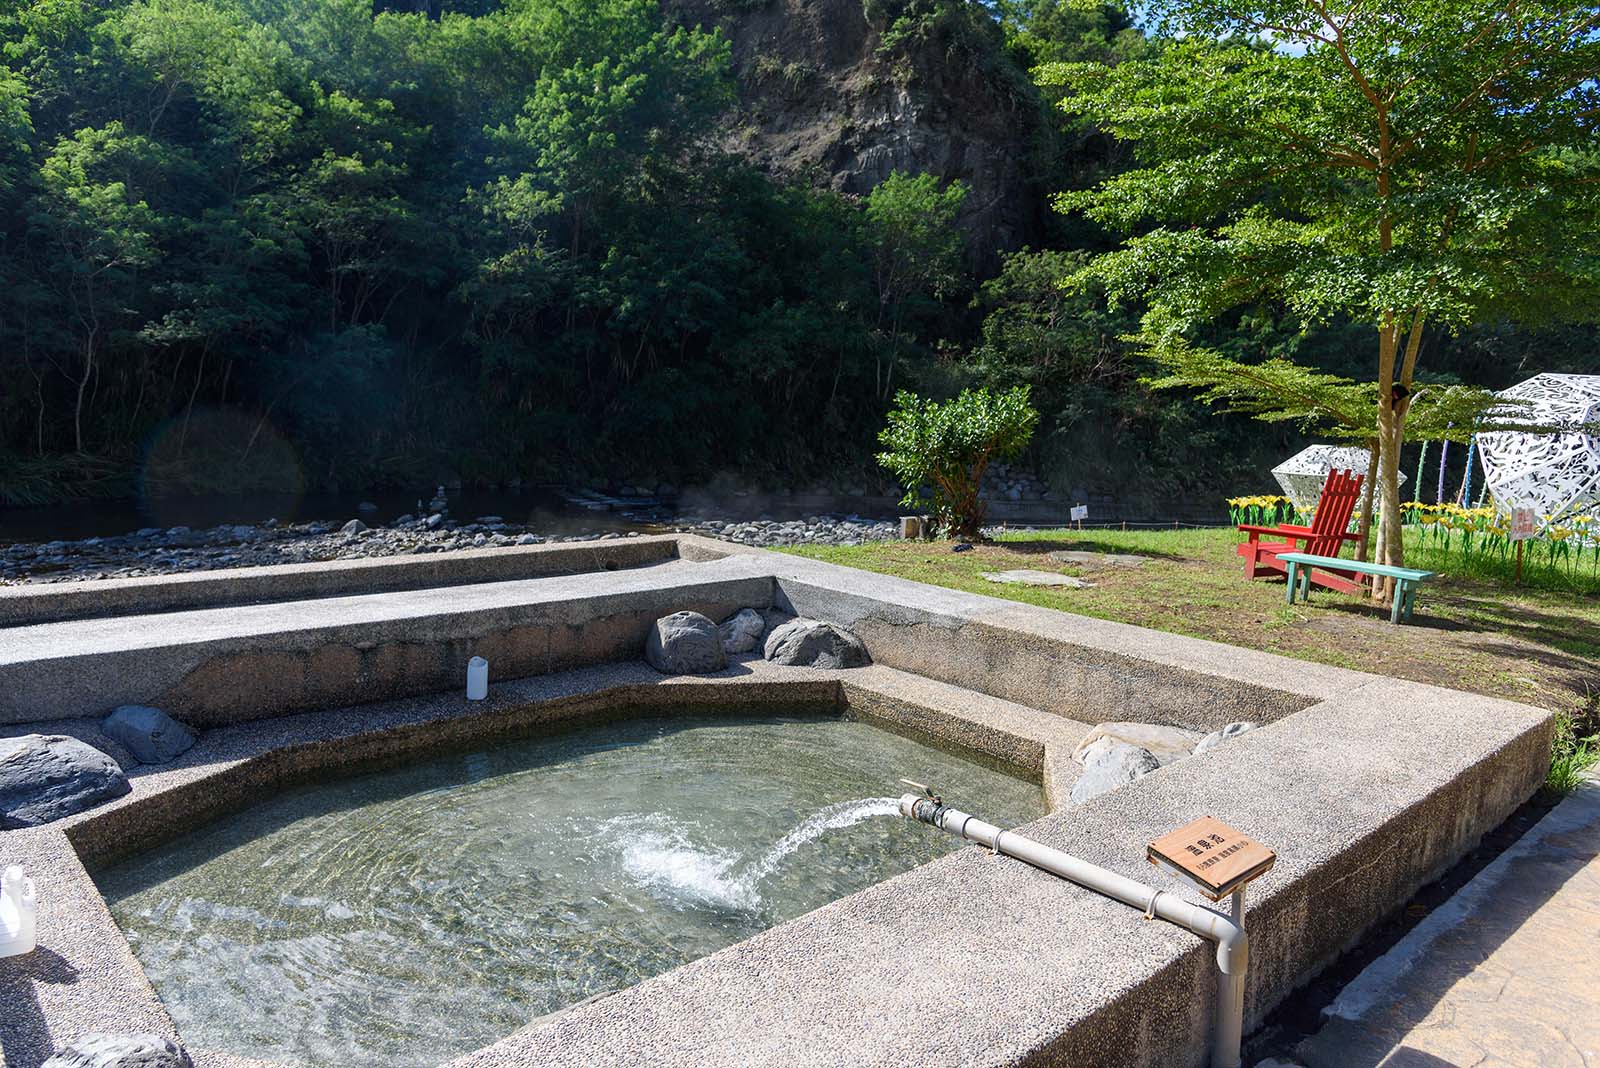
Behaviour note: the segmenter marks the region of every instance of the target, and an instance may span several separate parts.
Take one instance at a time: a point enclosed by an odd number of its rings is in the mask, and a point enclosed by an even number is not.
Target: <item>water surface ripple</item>
[[[898,818],[893,797],[899,776],[935,783],[1000,822],[1022,822],[1044,811],[1038,786],[863,723],[821,718],[674,718],[630,721],[290,790],[97,875],[99,886],[187,1041],[197,1046],[306,1066],[433,1065],[495,1040],[542,1014],[675,967],[947,852],[959,843]]]

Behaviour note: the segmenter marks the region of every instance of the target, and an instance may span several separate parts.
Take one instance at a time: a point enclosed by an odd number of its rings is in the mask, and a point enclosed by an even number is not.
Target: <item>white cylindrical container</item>
[[[488,661],[482,657],[475,656],[470,659],[467,669],[467,699],[473,701],[482,700],[487,696],[488,684]]]
[[[21,955],[32,951],[36,944],[37,896],[34,881],[25,877],[23,868],[19,865],[10,865],[0,877],[0,958]]]

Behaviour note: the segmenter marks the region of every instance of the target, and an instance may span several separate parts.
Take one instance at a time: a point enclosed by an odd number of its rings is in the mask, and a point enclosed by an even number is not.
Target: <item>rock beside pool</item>
[[[193,1068],[192,1060],[183,1048],[169,1039],[150,1034],[116,1034],[92,1032],[75,1039],[43,1063],[42,1068]]]
[[[68,736],[31,734],[0,740],[0,830],[42,825],[129,792],[131,788],[120,766],[109,756],[79,740]]]
[[[1219,730],[1211,733],[1197,743],[1192,752],[1197,755],[1208,751],[1228,741],[1256,728],[1257,724],[1245,721],[1238,721],[1228,724]]]
[[[161,764],[169,762],[193,746],[196,738],[189,729],[159,709],[138,705],[125,705],[116,708],[101,726],[105,734],[128,749],[136,759],[145,764]]]
[[[981,576],[991,582],[1003,584],[1018,584],[1039,587],[1066,588],[1090,588],[1092,584],[1082,579],[1057,573],[1033,569],[1015,569],[999,572],[980,572]]]
[[[721,633],[715,623],[700,613],[684,611],[671,614],[657,620],[648,633],[644,655],[649,664],[664,674],[701,674],[719,671],[727,665]]]
[[[718,628],[725,653],[730,655],[746,653],[757,647],[766,628],[766,621],[760,612],[750,608],[745,608],[721,623]]]
[[[798,618],[776,627],[767,637],[763,654],[768,661],[787,666],[799,666],[836,669],[866,666],[872,662],[863,642],[848,630],[827,622]]]
[[[1097,746],[1103,749],[1107,741],[1134,746],[1149,752],[1164,766],[1191,754],[1204,737],[1201,732],[1159,724],[1117,721],[1098,724],[1080,741],[1073,754],[1074,759],[1085,765]]]
[[[1071,802],[1076,805],[1128,784],[1161,767],[1161,762],[1148,749],[1106,739],[1096,743],[1087,754],[1084,770],[1072,789]]]
[[[1237,721],[1209,734],[1169,725],[1119,721],[1098,724],[1085,735],[1074,750],[1073,758],[1085,768],[1072,793],[1072,803],[1077,804],[1134,781],[1153,770],[1214,748],[1255,728],[1255,723]]]

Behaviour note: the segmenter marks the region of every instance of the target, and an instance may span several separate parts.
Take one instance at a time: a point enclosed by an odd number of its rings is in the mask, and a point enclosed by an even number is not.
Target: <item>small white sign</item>
[[[1509,538],[1513,541],[1518,541],[1531,539],[1537,535],[1537,515],[1535,509],[1528,507],[1515,507],[1512,511],[1512,517]]]
[[[1070,511],[1070,519],[1073,521],[1081,521],[1087,518],[1088,514],[1088,509],[1086,505],[1078,505],[1072,507]]]

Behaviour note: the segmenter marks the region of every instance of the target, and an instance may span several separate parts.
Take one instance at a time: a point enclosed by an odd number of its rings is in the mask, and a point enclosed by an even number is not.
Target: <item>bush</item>
[[[986,512],[978,492],[990,461],[1014,457],[1028,445],[1040,417],[1029,401],[1029,387],[1022,386],[1001,392],[984,389],[962,391],[955,399],[944,402],[924,399],[905,391],[899,392],[879,440],[886,450],[876,458],[906,489],[901,503],[914,509],[930,503],[936,530],[963,537],[978,536]]]

